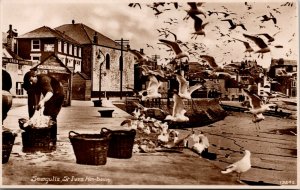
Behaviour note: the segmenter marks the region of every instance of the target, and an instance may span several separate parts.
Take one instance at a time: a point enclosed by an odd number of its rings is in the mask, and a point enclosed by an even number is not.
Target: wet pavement
[[[18,133],[8,163],[2,165],[3,173],[2,182],[4,186],[19,185],[23,186],[34,185],[43,185],[47,187],[54,187],[72,185],[87,187],[86,185],[139,185],[139,187],[154,187],[159,184],[165,187],[185,187],[189,188],[210,187],[216,188],[221,187],[235,187],[251,185],[263,186],[268,185],[276,186],[285,184],[289,188],[298,188],[297,181],[297,136],[292,133],[296,133],[297,120],[277,118],[266,116],[265,120],[260,123],[261,129],[259,133],[255,130],[255,125],[251,122],[252,118],[250,114],[234,112],[230,114],[223,120],[204,127],[194,128],[196,132],[201,130],[208,137],[210,144],[209,151],[218,155],[216,160],[205,159],[188,149],[179,152],[134,153],[130,159],[107,158],[107,164],[97,166],[76,164],[76,158],[69,137],[69,131],[96,134],[104,127],[114,130],[124,129],[119,124],[131,115],[114,106],[113,118],[103,118],[98,111],[104,108],[94,107],[92,101],[72,101],[72,106],[64,107],[58,117],[58,138],[56,149],[51,152],[24,153],[22,149],[22,138],[17,119],[27,117],[27,106],[20,104],[9,111],[7,118],[4,122],[4,126]],[[241,176],[243,183],[237,183],[235,173],[224,175],[220,171],[230,164],[240,159],[243,155],[240,150],[247,149],[251,151],[251,158],[252,168]],[[191,131],[178,129],[181,137],[186,136]]]

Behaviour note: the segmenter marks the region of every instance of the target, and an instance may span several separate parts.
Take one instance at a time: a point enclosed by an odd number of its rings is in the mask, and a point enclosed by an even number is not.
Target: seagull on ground
[[[245,154],[243,158],[240,160],[226,167],[226,170],[221,171],[222,174],[228,174],[226,173],[236,172],[238,176],[238,182],[241,182],[240,178],[242,174],[243,173],[247,172],[250,168],[251,170],[251,161],[250,156],[251,158],[251,152],[249,150],[245,150]]]

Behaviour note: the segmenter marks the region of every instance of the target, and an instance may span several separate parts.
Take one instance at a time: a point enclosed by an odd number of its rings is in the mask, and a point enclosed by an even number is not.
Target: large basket
[[[109,145],[108,156],[108,157],[115,158],[120,158],[125,159],[130,158],[132,157],[132,153],[134,142],[135,137],[136,133],[136,130],[132,129],[128,131],[129,130],[113,130],[115,131],[106,128],[103,128],[102,127],[101,132],[107,132],[111,133],[111,137]]]
[[[48,127],[38,128],[30,126],[24,128],[24,124],[27,120],[23,118],[22,118],[18,120],[19,124],[19,127],[25,131],[26,132],[22,132],[22,136],[23,152],[34,152],[38,151],[45,152],[50,152],[56,149],[56,138],[57,124],[55,123],[50,123],[49,122]]]
[[[91,134],[80,134],[70,130],[69,134],[69,138],[73,147],[74,152],[76,157],[76,163],[78,164],[91,165],[105,165],[107,161],[107,154],[109,145],[110,135],[109,133]]]
[[[10,155],[13,147],[16,135],[9,131],[3,131],[2,134],[2,164],[4,164],[8,162],[9,160]]]

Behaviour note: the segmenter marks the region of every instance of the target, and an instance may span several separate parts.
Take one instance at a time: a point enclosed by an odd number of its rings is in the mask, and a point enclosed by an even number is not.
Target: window
[[[23,87],[23,83],[21,82],[16,82],[16,95],[23,95],[24,94]]]
[[[74,55],[77,56],[77,46],[74,46]]]
[[[297,81],[293,80],[291,82],[291,87],[296,87],[296,82]]]
[[[40,61],[40,56],[32,56],[32,62],[35,62],[36,63]]]
[[[23,74],[23,65],[18,65],[18,74],[21,75]]]
[[[110,56],[108,53],[106,56],[106,69],[109,70],[110,68]]]
[[[67,66],[70,67],[74,67],[74,60],[72,59],[67,59],[68,61],[67,62]]]
[[[73,45],[71,44],[69,44],[69,54],[72,55],[73,53]]]
[[[62,45],[61,41],[58,41],[58,52],[61,52],[62,50]]]
[[[80,47],[78,48],[79,52],[79,57],[81,57],[81,48]]]
[[[44,44],[44,51],[47,52],[54,52],[54,44]]]
[[[35,51],[40,50],[40,40],[32,40],[32,44],[31,48],[32,46],[32,51]]]
[[[65,42],[64,41],[64,46],[63,53],[67,53],[67,48],[68,44]]]

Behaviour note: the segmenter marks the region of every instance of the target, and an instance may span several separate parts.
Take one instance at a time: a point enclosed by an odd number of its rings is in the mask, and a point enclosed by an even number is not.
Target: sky
[[[72,23],[73,18],[76,23],[82,23],[92,28],[113,40],[119,40],[122,38],[130,41],[130,48],[139,50],[141,47],[148,56],[157,55],[162,59],[175,57],[165,45],[159,44],[159,39],[175,40],[174,36],[160,36],[158,30],[168,28],[172,33],[176,34],[178,40],[188,44],[188,48],[192,47],[192,43],[199,43],[204,48],[195,50],[198,54],[190,55],[190,61],[199,61],[199,55],[209,55],[214,57],[216,61],[220,66],[231,61],[255,60],[264,67],[269,67],[272,58],[280,58],[298,60],[298,54],[299,50],[298,43],[298,8],[297,1],[289,1],[294,4],[286,5],[287,1],[252,1],[247,1],[247,5],[242,1],[226,1],[214,0],[206,1],[199,7],[206,15],[197,15],[202,19],[204,23],[209,22],[204,28],[206,35],[199,36],[195,39],[191,39],[194,28],[194,20],[190,18],[186,20],[182,19],[187,15],[186,11],[190,8],[186,1],[179,1],[179,6],[177,9],[171,1],[162,1],[167,3],[163,6],[158,6],[159,10],[168,9],[156,16],[154,15],[155,11],[151,7],[154,1],[148,0],[140,1],[116,0],[109,2],[98,0],[68,0],[63,2],[55,0],[28,0],[24,1],[20,0],[0,0],[1,4],[1,32],[7,32],[10,23],[17,30],[19,35],[21,35],[43,26],[54,28],[64,24]],[[235,38],[249,42],[251,46],[255,51],[259,49],[253,41],[246,39],[243,34],[254,35],[262,33],[275,34],[275,40],[270,45],[271,53],[266,53],[263,58],[258,58],[258,54],[252,53],[251,57],[245,57],[245,48],[241,41],[231,41]],[[247,30],[238,27],[229,31],[229,22],[222,19],[234,19],[234,22],[243,23]],[[271,21],[261,22],[263,15],[270,16],[270,12],[277,20],[276,25]],[[209,16],[207,11],[216,12],[222,12],[227,11],[233,13],[226,18],[221,14],[213,14]],[[140,4],[141,8],[138,6],[132,7],[128,6],[131,2]],[[170,19],[174,19],[177,23],[169,24]],[[274,45],[282,45],[284,48],[275,48]],[[266,41],[265,36],[259,36]],[[183,47],[184,52],[189,49]],[[220,33],[226,35],[221,37]]]

